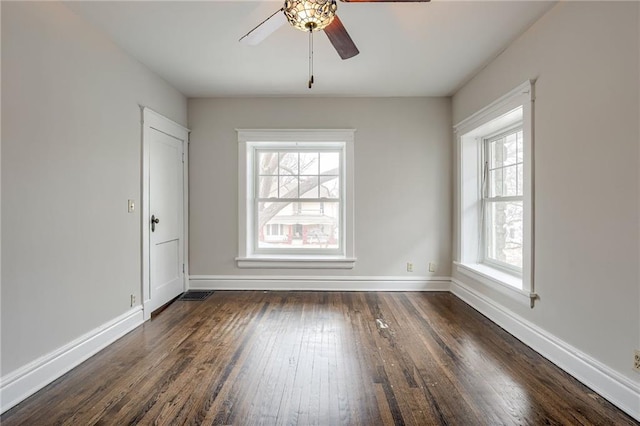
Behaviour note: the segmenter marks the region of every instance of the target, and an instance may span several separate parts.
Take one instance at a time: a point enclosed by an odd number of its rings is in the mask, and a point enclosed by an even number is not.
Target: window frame
[[[454,126],[454,133],[456,137],[457,163],[456,181],[457,189],[456,203],[457,231],[456,240],[457,244],[454,263],[456,271],[506,295],[528,304],[532,307],[537,296],[534,286],[534,181],[534,127],[535,81],[529,79],[503,96]],[[482,193],[481,175],[484,157],[484,139],[516,125],[518,121],[522,121],[523,135],[523,263],[522,273],[518,275],[510,271],[485,262],[481,250],[483,246],[481,205]]]
[[[354,149],[355,129],[332,129],[326,130],[308,129],[236,129],[238,136],[239,160],[239,215],[238,232],[239,238],[238,255],[235,259],[239,268],[272,268],[351,269],[355,266],[354,223]],[[324,250],[270,250],[258,249],[257,212],[257,202],[254,193],[257,184],[258,174],[256,170],[256,149],[271,150],[292,150],[311,149],[317,152],[325,150],[340,150],[341,154],[340,196],[342,197],[341,214],[341,238],[339,250],[330,251]],[[313,199],[301,199],[302,202],[315,200]]]

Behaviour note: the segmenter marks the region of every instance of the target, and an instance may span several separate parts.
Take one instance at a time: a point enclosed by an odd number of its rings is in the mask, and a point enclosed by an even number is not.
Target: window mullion
[[[259,202],[285,202],[287,203],[296,202],[340,202],[344,200],[341,198],[262,198],[258,197],[255,199]]]
[[[280,179],[281,177],[280,172],[281,152],[278,152],[277,155],[277,195],[279,199],[280,197],[280,192],[281,184]]]
[[[297,180],[296,191],[298,200],[300,197],[300,154],[299,150],[296,154],[296,169],[297,167],[296,173],[293,177]]]
[[[519,201],[523,201],[523,196],[499,196],[495,197],[488,197],[483,199],[487,202],[508,202]]]

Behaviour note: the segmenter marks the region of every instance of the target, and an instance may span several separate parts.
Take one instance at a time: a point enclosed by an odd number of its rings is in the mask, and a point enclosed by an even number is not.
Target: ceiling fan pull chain
[[[313,30],[311,27],[309,30],[309,77],[308,88],[311,89],[314,82],[313,71]]]

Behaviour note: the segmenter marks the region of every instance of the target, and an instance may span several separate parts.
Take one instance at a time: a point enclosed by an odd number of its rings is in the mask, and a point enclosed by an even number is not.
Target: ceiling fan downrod
[[[309,75],[308,88],[311,89],[314,82],[313,69],[313,26],[309,24]]]

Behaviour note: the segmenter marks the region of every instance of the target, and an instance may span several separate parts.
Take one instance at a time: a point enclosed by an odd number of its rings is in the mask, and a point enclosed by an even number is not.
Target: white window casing
[[[354,166],[353,150],[355,129],[323,130],[271,130],[237,129],[239,148],[239,251],[236,259],[238,267],[245,268],[347,269],[353,268],[355,262],[354,231]],[[335,198],[327,198],[319,194],[317,199],[307,199],[298,191],[298,197],[280,198],[280,190],[274,195],[256,194],[260,177],[264,177],[257,168],[258,155],[270,152],[282,154],[287,152],[296,153],[308,152],[329,153],[340,153],[339,178],[339,195]],[[339,239],[331,248],[300,249],[274,244],[260,243],[258,236],[258,204],[264,202],[284,202],[297,204],[300,208],[312,206],[314,202],[324,208],[326,204],[339,205]],[[319,180],[321,172],[317,172]]]
[[[458,207],[457,212],[458,241],[454,264],[457,271],[499,291],[527,303],[532,307],[537,296],[534,290],[534,158],[534,122],[535,81],[531,80],[520,85],[486,107],[454,126],[457,145],[457,198]],[[486,140],[495,134],[520,125],[522,126],[523,138],[523,233],[522,266],[521,274],[485,261],[482,212],[483,196],[482,192],[483,154]]]

